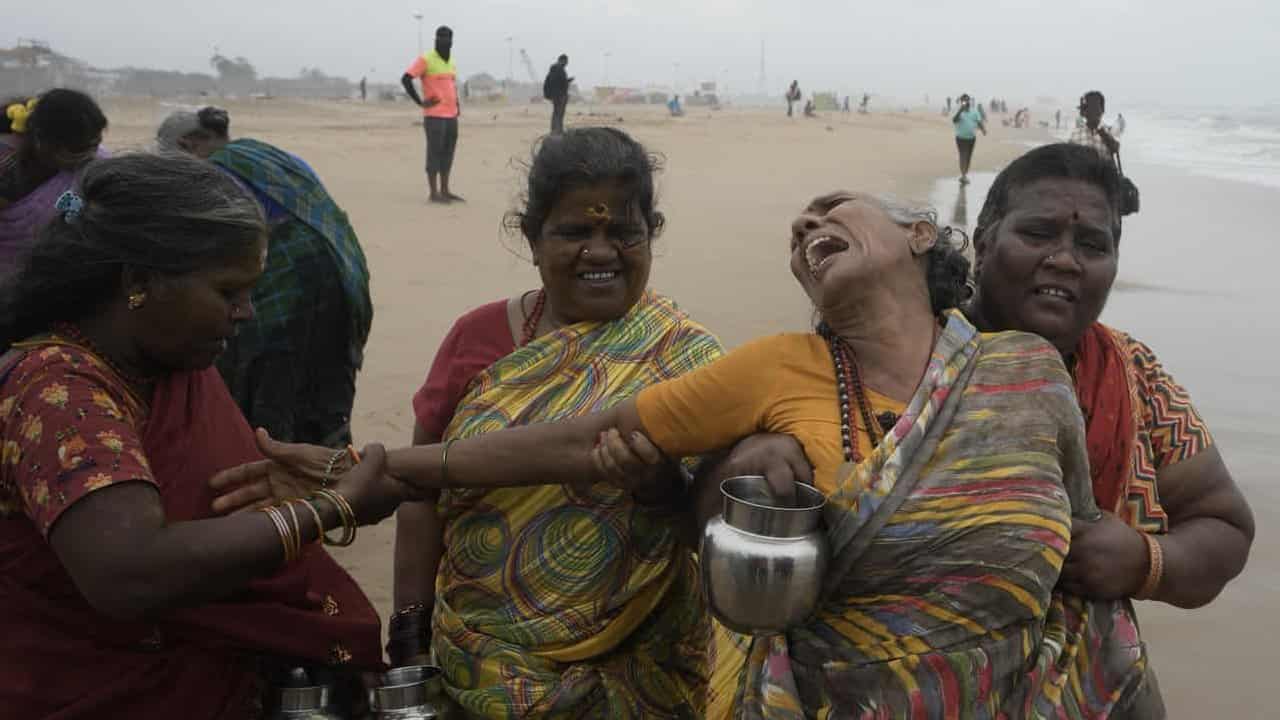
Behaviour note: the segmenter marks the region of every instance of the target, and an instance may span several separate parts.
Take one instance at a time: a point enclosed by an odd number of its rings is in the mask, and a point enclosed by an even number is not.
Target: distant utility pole
[[[508,83],[514,82],[513,45],[514,36],[509,36],[505,38],[508,45],[508,68],[507,79]]]
[[[424,16],[422,12],[414,12],[412,15],[417,22],[418,48],[419,55],[424,54],[422,23]]]
[[[762,37],[761,41],[759,79],[759,93],[764,94],[768,92],[767,83],[765,45],[765,41]]]

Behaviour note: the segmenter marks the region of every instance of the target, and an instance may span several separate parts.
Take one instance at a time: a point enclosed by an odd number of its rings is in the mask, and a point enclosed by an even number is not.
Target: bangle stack
[[[355,541],[357,528],[356,516],[352,507],[345,497],[335,491],[321,488],[309,502],[319,499],[324,499],[333,504],[341,519],[343,531],[341,538],[337,540],[332,540],[322,532],[323,543],[330,546],[347,547]]]
[[[430,609],[424,604],[418,603],[403,608],[395,612],[391,617],[388,624],[388,642],[386,650],[394,668],[407,664],[416,656],[428,653],[430,648]]]
[[[1141,534],[1147,545],[1149,558],[1149,569],[1146,579],[1134,598],[1138,600],[1146,600],[1152,598],[1158,590],[1163,576],[1163,548],[1155,536],[1145,533]]]
[[[316,541],[331,546],[345,547],[351,545],[356,539],[357,519],[354,510],[346,498],[328,487],[334,482],[333,473],[348,456],[354,465],[361,461],[359,453],[351,444],[331,456],[327,464],[322,481],[322,488],[313,496],[302,501],[314,520],[318,537]],[[284,560],[287,565],[301,557],[303,546],[302,531],[293,500],[278,506],[271,506],[261,509],[272,521],[279,535],[284,551]],[[326,500],[333,505],[341,521],[343,533],[339,540],[330,540],[316,502],[321,499]]]
[[[262,512],[268,515],[274,524],[282,544],[285,564],[292,563],[300,557],[302,549],[301,531],[297,519],[296,512],[290,503],[287,507],[293,522],[280,507],[274,506],[262,508]]]

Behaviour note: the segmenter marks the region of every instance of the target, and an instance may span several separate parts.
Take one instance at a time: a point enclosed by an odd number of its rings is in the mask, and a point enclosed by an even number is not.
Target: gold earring
[[[136,310],[142,307],[145,303],[147,296],[145,292],[139,291],[129,295],[127,301],[127,306],[129,310]]]

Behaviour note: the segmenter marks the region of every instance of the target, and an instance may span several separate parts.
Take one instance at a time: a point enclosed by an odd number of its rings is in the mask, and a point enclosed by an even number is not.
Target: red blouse
[[[481,372],[497,361],[513,352],[515,347],[507,317],[507,300],[502,300],[478,307],[460,317],[440,345],[424,384],[413,396],[413,407],[416,421],[429,438],[441,438],[452,419],[455,409],[465,394],[471,381]]]

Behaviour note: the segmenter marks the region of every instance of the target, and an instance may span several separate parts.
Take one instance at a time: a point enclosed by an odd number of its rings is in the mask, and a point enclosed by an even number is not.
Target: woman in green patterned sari
[[[248,190],[261,204],[271,229],[266,269],[253,294],[255,318],[243,324],[217,365],[251,426],[266,428],[273,437],[333,447],[344,447],[350,440],[350,418],[357,374],[372,321],[368,271],[363,251],[344,211],[336,204],[314,171],[301,159],[267,143],[245,138],[229,139],[229,115],[223,110],[207,106],[197,113],[181,111],[169,115],[157,133],[161,150],[186,152],[214,163]]]

